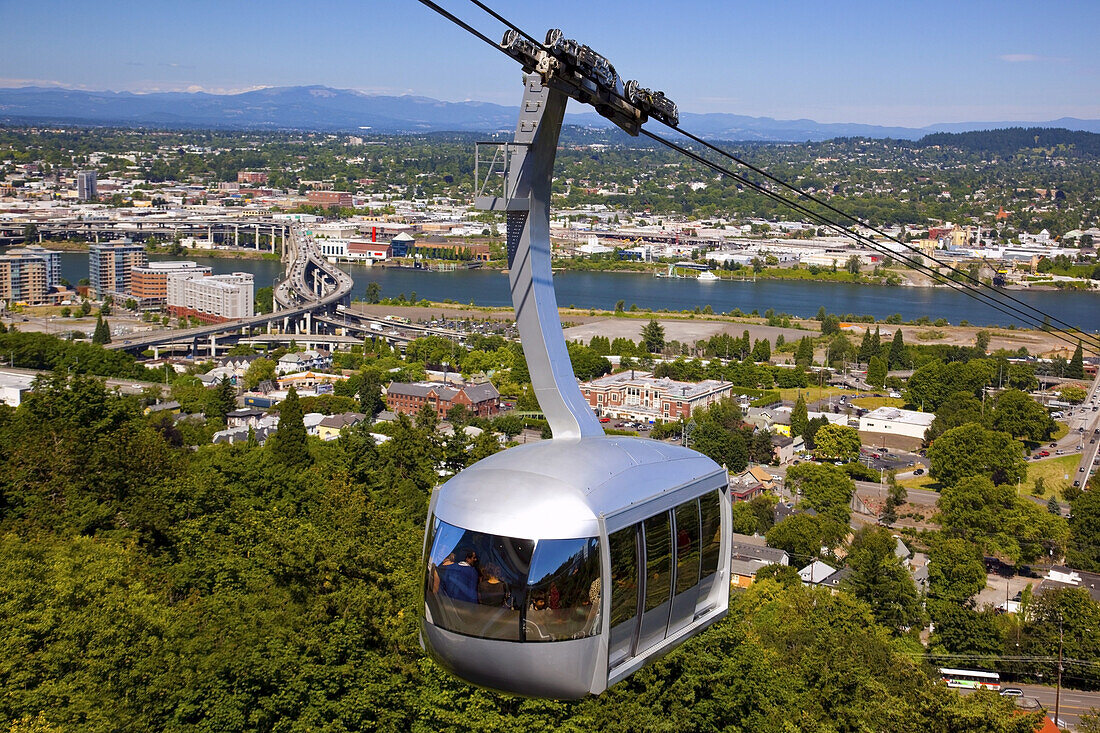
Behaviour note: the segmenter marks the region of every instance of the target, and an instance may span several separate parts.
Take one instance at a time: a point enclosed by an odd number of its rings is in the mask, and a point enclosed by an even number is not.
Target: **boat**
[[[705,271],[698,274],[697,280],[703,282],[711,282],[718,281],[722,279],[710,271]]]

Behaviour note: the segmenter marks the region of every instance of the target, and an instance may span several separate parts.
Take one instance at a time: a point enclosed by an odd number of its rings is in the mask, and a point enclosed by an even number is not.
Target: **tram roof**
[[[434,512],[439,519],[459,527],[499,535],[531,539],[597,536],[599,532],[598,516],[614,514],[668,491],[723,471],[714,461],[690,449],[652,440],[629,437],[609,436],[592,438],[548,440],[509,449],[485,459],[456,475],[441,488]]]

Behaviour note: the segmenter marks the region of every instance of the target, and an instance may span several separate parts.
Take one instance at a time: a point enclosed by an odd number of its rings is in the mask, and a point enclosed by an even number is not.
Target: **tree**
[[[87,299],[83,299],[79,307],[80,313],[83,318],[90,314],[92,308],[91,304]]]
[[[795,359],[797,365],[805,367],[812,364],[814,354],[812,340],[807,336],[801,339],[798,346]]]
[[[997,399],[989,424],[992,429],[1002,431],[1014,437],[1023,438],[1038,442],[1045,440],[1055,431],[1056,426],[1046,409],[1039,404],[1027,394],[1019,390],[1011,389],[1001,393]]]
[[[964,539],[980,547],[983,554],[1004,557],[1012,561],[1031,560],[1052,554],[1057,557],[1061,555],[1069,537],[1069,529],[1064,519],[1050,514],[1042,506],[1017,495],[1015,487],[1008,485],[995,485],[986,476],[969,476],[959,480],[956,484],[944,487],[937,502],[939,520],[946,536]]]
[[[713,419],[704,419],[699,421],[697,426],[692,435],[692,447],[697,451],[707,456],[716,462],[727,466],[731,471],[739,472],[745,469],[748,463],[748,451],[744,438],[739,431],[732,432]]]
[[[249,390],[255,389],[261,382],[275,379],[276,373],[276,362],[266,357],[259,357],[251,362],[243,377],[245,388]]]
[[[944,432],[928,450],[931,476],[945,486],[953,486],[963,478],[975,476],[989,477],[995,484],[1014,484],[1025,477],[1027,469],[1020,444],[1006,433],[988,430],[976,423],[968,423]]]
[[[785,565],[778,563],[772,563],[758,570],[754,580],[759,581],[771,579],[788,588],[794,588],[801,586],[801,578],[795,568],[790,565]]]
[[[382,394],[383,381],[381,373],[376,369],[363,369],[361,385],[358,394],[358,398],[361,411],[369,417],[372,422],[386,407]]]
[[[821,524],[821,519],[807,514],[797,513],[783,520],[769,529],[766,534],[766,541],[769,546],[787,551],[796,562],[809,564],[812,559],[820,556],[823,544]]]
[[[834,314],[827,314],[821,322],[820,331],[823,336],[831,336],[840,332],[840,322],[839,317]]]
[[[859,275],[860,271],[861,263],[860,259],[858,255],[851,255],[847,260],[845,264],[845,268],[851,275]]]
[[[1083,379],[1085,375],[1083,365],[1083,353],[1082,342],[1079,340],[1071,359],[1066,374],[1067,377],[1073,379]]]
[[[871,357],[868,362],[867,375],[867,382],[873,387],[877,389],[883,389],[888,372],[886,361],[877,355]]]
[[[307,467],[311,462],[308,444],[308,437],[303,420],[303,414],[296,390],[291,387],[286,398],[280,405],[278,426],[274,435],[269,439],[267,447],[278,462],[290,468],[299,469]]]
[[[643,328],[641,339],[646,349],[650,353],[659,353],[663,348],[665,344],[665,332],[663,327],[654,318]]]
[[[621,299],[616,302],[614,309],[616,314],[622,314],[625,310],[625,301]]]
[[[1061,400],[1073,404],[1081,404],[1087,397],[1087,390],[1078,385],[1072,384],[1060,386],[1057,391]]]
[[[876,621],[897,635],[919,624],[921,619],[921,608],[915,585],[895,551],[897,541],[887,528],[869,526],[861,529],[855,535],[846,561],[852,572],[843,582],[842,587],[869,604]]]
[[[846,425],[829,424],[822,427],[816,434],[814,452],[815,457],[836,460],[849,461],[858,457],[861,444],[858,430]]]
[[[806,401],[800,391],[791,413],[790,422],[791,436],[803,436],[808,425],[808,411]]]
[[[831,522],[832,526],[820,528],[827,543],[831,545],[843,538],[847,533],[851,514],[850,503],[855,490],[854,482],[847,474],[835,466],[810,463],[804,463],[791,467],[787,473],[787,484],[789,488],[802,494],[805,506],[814,509],[822,518]]]
[[[982,402],[971,393],[959,392],[948,397],[935,413],[936,417],[926,432],[924,438],[926,443],[931,443],[948,430],[970,423],[984,423],[983,408]]]
[[[988,350],[991,339],[991,333],[987,330],[982,329],[977,332],[975,338],[975,348],[984,355]]]
[[[211,393],[211,397],[208,401],[207,415],[214,418],[224,421],[228,413],[236,409],[236,390],[227,375],[223,377],[216,388]]]
[[[961,605],[967,604],[986,584],[986,571],[980,547],[961,538],[940,538],[935,541],[929,550],[929,587],[931,596],[939,600]]]
[[[1100,572],[1100,491],[1091,489],[1077,494],[1071,503],[1071,516],[1069,520],[1070,536],[1066,560],[1066,564],[1072,567],[1092,572]]]
[[[909,364],[909,360],[908,353],[905,346],[902,331],[899,327],[895,332],[890,348],[888,358],[888,365],[891,370],[906,368]]]
[[[103,317],[102,313],[97,317],[97,321],[92,338],[92,344],[104,345],[111,342],[110,331],[108,326]]]
[[[816,435],[821,428],[829,424],[828,419],[824,415],[811,419],[807,424],[806,430],[803,434],[804,441],[807,449],[812,451],[816,445]]]
[[[366,301],[370,304],[376,304],[380,302],[381,296],[381,287],[379,283],[375,281],[371,281],[367,283],[365,294]]]

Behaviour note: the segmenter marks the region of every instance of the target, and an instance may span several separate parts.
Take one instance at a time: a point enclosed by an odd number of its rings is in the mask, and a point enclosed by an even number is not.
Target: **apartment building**
[[[35,256],[23,254],[0,255],[0,301],[10,304],[38,305],[47,303],[49,289],[47,285],[47,262]]]
[[[9,249],[7,255],[24,255],[42,260],[46,266],[46,284],[48,288],[61,287],[61,252],[46,249],[39,245],[30,245],[25,247]]]
[[[108,295],[129,296],[131,292],[133,267],[145,267],[149,263],[143,245],[125,242],[119,243],[94,244],[89,247],[89,273],[90,285],[97,297],[102,298]]]
[[[190,269],[170,274],[167,281],[167,303],[169,314],[180,317],[195,317],[204,322],[215,323],[248,317],[254,314],[254,276],[250,273],[237,272],[233,274],[204,276]]]
[[[141,306],[162,305],[167,303],[168,280],[171,274],[191,273],[196,277],[204,277],[213,273],[209,266],[201,266],[192,261],[169,261],[167,262],[151,262],[144,266],[133,268],[131,276],[131,295]]]
[[[580,388],[583,395],[598,415],[625,419],[647,421],[689,419],[693,410],[706,407],[732,394],[732,383],[713,380],[704,380],[696,383],[680,382],[665,378],[654,378],[651,373],[631,370],[580,383]]]

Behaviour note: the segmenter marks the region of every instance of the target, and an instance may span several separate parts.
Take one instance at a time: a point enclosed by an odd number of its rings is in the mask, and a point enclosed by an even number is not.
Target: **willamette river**
[[[773,310],[803,317],[815,315],[820,307],[837,314],[866,314],[882,319],[898,312],[907,321],[923,316],[947,319],[952,325],[964,320],[976,325],[1028,325],[955,290],[943,288],[887,287],[823,282],[778,280],[702,282],[691,279],[668,279],[633,273],[593,272],[561,272],[554,276],[559,305],[612,310],[619,299],[642,308],[681,310],[710,305],[716,313],[739,309],[745,312]],[[507,276],[496,270],[475,270],[444,273],[340,264],[355,280],[354,296],[362,298],[369,281],[379,282],[384,298],[403,294],[431,300],[490,306],[510,306]],[[1100,294],[1070,291],[1010,291],[1013,297],[1088,331],[1100,331]],[[194,260],[211,267],[215,274],[242,271],[254,273],[257,287],[270,285],[281,277],[282,264],[267,260],[241,260],[190,256]],[[62,253],[62,276],[74,283],[88,276],[88,256],[83,253]],[[172,258],[155,255],[154,260]]]

